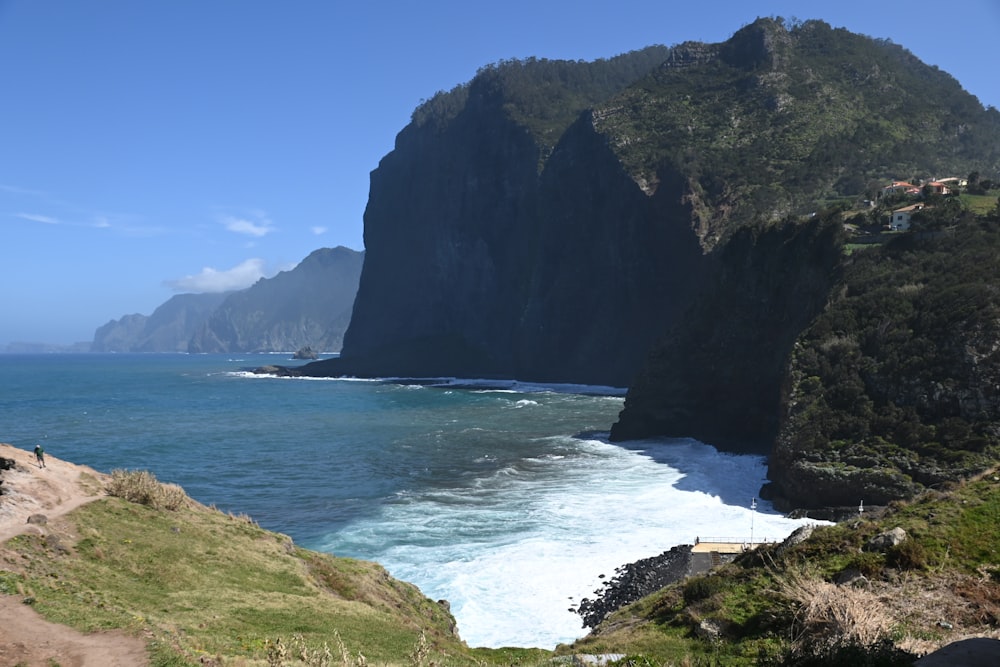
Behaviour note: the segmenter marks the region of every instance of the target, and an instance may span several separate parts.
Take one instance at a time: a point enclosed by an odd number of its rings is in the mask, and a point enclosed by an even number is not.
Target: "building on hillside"
[[[913,214],[925,208],[923,204],[915,204],[892,211],[890,219],[889,228],[892,231],[905,231],[909,229],[911,225],[911,218]]]
[[[951,189],[942,181],[929,181],[924,186],[924,191],[925,193],[941,195],[947,195],[951,193]]]
[[[956,177],[947,177],[936,179],[934,180],[952,189],[962,188],[967,187],[968,183],[967,179]]]
[[[920,187],[911,183],[902,181],[894,181],[893,183],[882,188],[880,192],[880,197],[884,198],[893,196],[904,195],[919,195],[921,191]]]

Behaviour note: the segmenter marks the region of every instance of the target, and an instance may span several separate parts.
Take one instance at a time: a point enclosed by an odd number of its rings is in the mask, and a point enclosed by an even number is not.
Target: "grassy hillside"
[[[0,593],[24,595],[46,619],[86,631],[120,628],[148,639],[154,665],[276,665],[280,664],[421,665],[507,664],[533,656],[536,651],[471,651],[453,632],[454,620],[445,607],[424,597],[416,587],[396,580],[375,563],[335,557],[297,548],[289,537],[261,529],[246,517],[234,517],[196,504],[173,486],[167,495],[125,494],[141,503],[114,497],[94,502],[47,526],[48,536],[22,535],[0,545]]]
[[[608,617],[590,637],[551,652],[533,649],[470,650],[453,633],[453,619],[443,606],[422,596],[414,586],[394,580],[377,564],[333,557],[297,548],[287,536],[259,529],[252,521],[199,506],[173,487],[168,497],[147,495],[135,502],[116,497],[94,502],[48,525],[48,536],[24,535],[0,545],[0,593],[20,595],[47,619],[86,631],[119,628],[148,640],[154,666],[205,665],[539,665],[565,661],[571,653],[624,653],[626,665],[836,665],[909,665],[912,657],[964,636],[1000,636],[1000,533],[994,529],[1000,514],[1000,478],[993,470],[978,479],[904,503],[833,526],[817,528],[799,544],[766,545],[705,576],[694,577],[668,587]],[[871,538],[899,526],[909,537],[896,547],[870,548]]]
[[[682,43],[662,67],[595,110],[595,126],[604,133],[628,170],[652,191],[663,175],[675,170],[689,181],[695,212],[722,235],[727,222],[745,223],[756,218],[776,220],[788,214],[809,214],[831,199],[859,196],[876,183],[892,178],[963,176],[974,168],[994,176],[1000,167],[1000,113],[985,109],[947,73],[924,64],[899,45],[836,29],[821,21],[787,22],[781,19],[759,19],[722,44]]]
[[[816,528],[810,538],[794,546],[767,545],[710,574],[672,585],[607,618],[592,635],[559,652],[627,652],[632,664],[743,665],[910,665],[914,657],[961,638],[973,636],[1000,637],[1000,535],[995,527],[1000,514],[1000,477],[994,472],[946,491],[930,491],[911,503],[896,503],[876,518],[866,514],[834,526]],[[870,540],[899,526],[909,537],[895,547],[872,548]]]

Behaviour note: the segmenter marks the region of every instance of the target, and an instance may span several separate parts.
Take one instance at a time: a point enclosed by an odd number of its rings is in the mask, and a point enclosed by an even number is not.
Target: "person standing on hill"
[[[35,455],[37,461],[40,468],[44,468],[46,467],[44,459],[44,450],[40,444],[37,444],[34,450]]]

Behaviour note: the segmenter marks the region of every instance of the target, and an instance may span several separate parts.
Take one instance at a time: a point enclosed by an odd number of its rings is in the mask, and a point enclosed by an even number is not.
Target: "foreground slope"
[[[392,579],[379,565],[300,550],[285,536],[259,529],[248,517],[228,515],[195,504],[176,486],[159,484],[146,473],[101,473],[50,458],[47,470],[35,467],[30,453],[0,444],[0,459],[14,458],[14,469],[2,471],[5,490],[0,502],[0,606],[5,611],[0,656],[11,664],[146,665],[416,665],[542,665],[572,654],[627,655],[631,665],[911,665],[914,658],[963,638],[1000,638],[1000,534],[994,528],[1000,512],[1000,475],[995,471],[874,514],[869,511],[834,526],[804,529],[781,545],[767,544],[710,573],[681,580],[609,615],[588,637],[550,652],[531,649],[470,650],[453,634],[453,619],[442,604],[425,599],[414,587]],[[103,489],[132,498],[108,497]],[[31,514],[46,516],[24,523]]]
[[[90,633],[116,629],[143,640],[153,665],[226,664],[242,659],[247,664],[265,664],[279,641],[291,652],[296,645],[320,656],[326,648],[361,665],[360,653],[376,664],[412,664],[411,654],[446,664],[471,664],[473,655],[454,632],[454,620],[444,604],[427,599],[413,586],[393,579],[375,563],[339,558],[298,548],[286,536],[263,530],[247,517],[226,515],[191,501],[178,487],[160,484],[147,475],[143,483],[115,484],[122,476],[108,476],[49,457],[47,469],[36,468],[27,453],[3,444],[0,455],[17,461],[14,468],[3,473],[5,491],[0,500],[0,543],[0,593],[26,601],[46,619]],[[47,519],[26,525],[24,515],[43,514]],[[107,496],[105,488],[134,500]],[[24,645],[38,641],[35,636],[22,638]],[[125,480],[141,476],[130,472]]]
[[[995,470],[973,480],[938,491],[928,491],[912,502],[895,504],[877,516],[868,511],[833,526],[801,529],[782,544],[763,545],[709,574],[689,578],[654,593],[606,618],[589,637],[559,649],[559,653],[624,651],[651,659],[656,664],[830,666],[850,664],[909,667],[916,658],[956,642],[973,638],[986,638],[984,662],[965,662],[960,658],[934,664],[996,664],[1000,657],[1000,534],[995,529],[996,516],[1000,516],[1000,478]]]

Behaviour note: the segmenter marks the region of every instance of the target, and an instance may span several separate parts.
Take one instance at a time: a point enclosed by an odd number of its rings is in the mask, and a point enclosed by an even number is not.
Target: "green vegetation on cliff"
[[[695,212],[714,228],[708,242],[727,233],[719,224],[813,212],[823,199],[860,195],[876,179],[965,175],[972,166],[992,173],[1000,169],[1000,112],[986,110],[947,73],[923,64],[901,46],[832,28],[820,20],[786,24],[782,19],[761,19],[739,31],[727,43],[712,45],[689,43],[676,47],[664,65],[595,111],[595,127],[606,135],[627,168],[653,191],[665,172],[680,172],[689,180]]]
[[[879,504],[913,495],[918,489],[973,474],[993,465],[1000,454],[1000,248],[1000,220],[975,217],[958,209],[952,217],[930,216],[922,220],[923,230],[900,235],[886,244],[854,252],[846,259],[842,281],[833,289],[829,304],[797,341],[791,359],[787,415],[772,458],[770,477],[776,482],[776,494],[809,506],[857,504],[859,500]]]
[[[545,156],[551,151],[563,133],[583,111],[609,98],[646,75],[669,55],[669,49],[662,46],[651,46],[640,50],[592,62],[556,60],[536,58],[506,60],[480,68],[472,82],[438,94],[422,103],[412,114],[412,121],[417,127],[431,122],[437,126],[450,121],[467,106],[470,92],[499,102],[511,119],[528,128]]]

